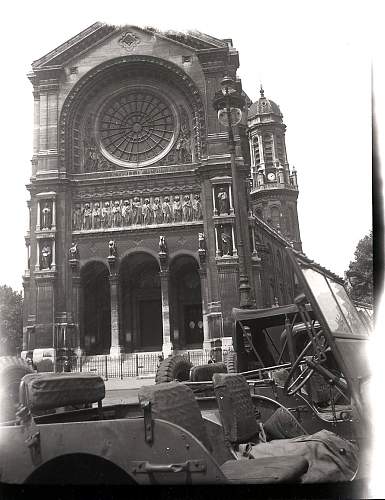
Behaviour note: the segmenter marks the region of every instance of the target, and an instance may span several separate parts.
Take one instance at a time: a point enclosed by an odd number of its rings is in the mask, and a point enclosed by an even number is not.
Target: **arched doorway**
[[[154,257],[144,252],[139,252],[125,257],[122,261],[120,268],[121,314],[122,337],[126,351],[157,351],[162,349],[163,338],[161,292],[160,286],[159,265]]]
[[[174,342],[175,346],[182,348],[202,348],[203,338],[202,295],[201,297],[201,283],[196,260],[192,256],[183,255],[175,258],[172,262],[170,268],[171,321]]]
[[[81,284],[83,297],[82,320],[82,334],[83,346],[87,354],[109,354],[111,343],[111,318],[110,295],[109,270],[106,265],[98,261],[91,261],[84,266],[81,270]]]

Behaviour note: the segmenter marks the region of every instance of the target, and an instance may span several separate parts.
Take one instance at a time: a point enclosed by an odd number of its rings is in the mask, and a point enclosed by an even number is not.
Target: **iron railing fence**
[[[76,372],[88,372],[97,374],[101,376],[106,380],[113,378],[120,379],[131,377],[136,377],[149,375],[155,376],[158,367],[160,362],[159,356],[161,352],[154,352],[150,353],[133,353],[121,354],[117,356],[105,355],[83,356],[72,356],[66,359],[57,360],[56,367],[56,372],[63,372],[67,371]],[[224,361],[228,353],[231,349],[227,350],[217,350],[214,355],[212,350],[206,350],[188,351],[182,354],[190,360],[193,366],[206,364],[211,360],[215,360],[215,362]]]

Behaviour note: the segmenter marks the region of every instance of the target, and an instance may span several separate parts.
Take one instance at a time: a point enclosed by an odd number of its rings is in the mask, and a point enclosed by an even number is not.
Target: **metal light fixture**
[[[245,308],[250,307],[250,287],[246,269],[245,248],[242,235],[241,224],[242,219],[239,201],[239,185],[238,172],[235,159],[235,141],[233,131],[233,126],[237,125],[242,119],[242,110],[245,105],[245,97],[239,92],[237,83],[227,74],[221,81],[221,91],[217,91],[214,96],[213,105],[218,114],[218,119],[224,126],[228,127],[228,139],[231,167],[232,182],[234,203],[236,237],[238,250],[239,262],[239,283],[240,307]]]

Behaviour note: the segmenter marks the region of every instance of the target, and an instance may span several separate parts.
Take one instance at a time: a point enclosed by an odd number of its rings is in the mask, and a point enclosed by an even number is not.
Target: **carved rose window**
[[[118,94],[109,99],[99,113],[97,133],[103,155],[113,162],[122,166],[128,166],[148,165],[160,159],[169,152],[175,141],[178,125],[177,115],[171,102],[164,96],[145,88],[132,88]]]

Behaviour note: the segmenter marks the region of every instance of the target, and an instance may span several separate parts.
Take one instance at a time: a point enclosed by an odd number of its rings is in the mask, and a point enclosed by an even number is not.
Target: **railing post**
[[[123,362],[122,353],[120,356],[120,378],[122,381],[123,377]]]
[[[107,356],[105,356],[105,380],[108,380],[108,365]]]
[[[79,363],[79,371],[82,372],[82,358],[84,357],[80,356],[79,359],[80,360]]]
[[[136,375],[138,378],[139,373],[138,372],[138,355],[137,353],[135,357],[136,363]]]

